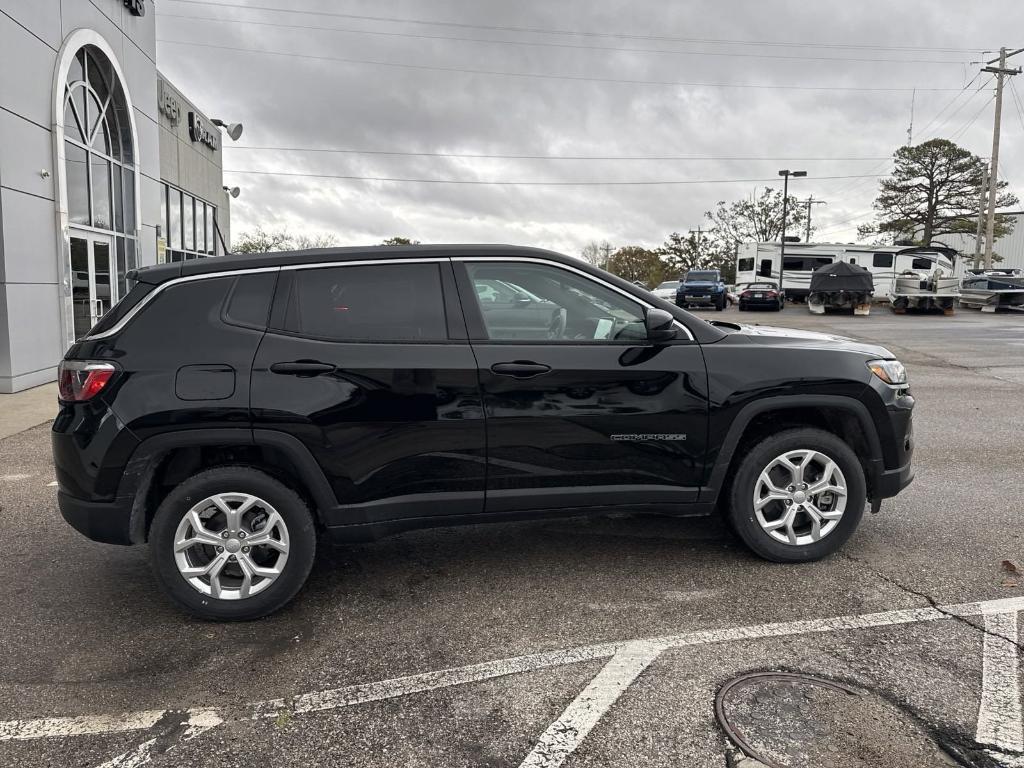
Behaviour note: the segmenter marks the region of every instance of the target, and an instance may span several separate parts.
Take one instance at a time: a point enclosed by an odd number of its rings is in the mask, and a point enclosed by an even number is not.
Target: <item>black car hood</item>
[[[799,329],[760,325],[754,325],[716,321],[708,321],[714,326],[724,331],[732,331],[731,337],[741,336],[753,343],[778,346],[814,348],[843,349],[852,352],[859,353],[872,358],[891,359],[895,357],[889,350],[884,347],[839,335]]]

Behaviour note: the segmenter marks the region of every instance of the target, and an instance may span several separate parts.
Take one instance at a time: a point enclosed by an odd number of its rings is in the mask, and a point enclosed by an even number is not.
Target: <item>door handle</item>
[[[270,371],[276,374],[303,376],[310,377],[332,372],[336,370],[336,365],[315,361],[295,361],[291,362],[281,362],[275,363],[270,366]]]
[[[529,361],[514,361],[493,364],[490,369],[494,374],[524,379],[532,378],[547,373],[552,370],[550,366]]]

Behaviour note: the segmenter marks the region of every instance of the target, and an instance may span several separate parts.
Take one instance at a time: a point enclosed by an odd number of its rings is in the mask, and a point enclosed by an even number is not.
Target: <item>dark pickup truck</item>
[[[60,512],[71,525],[93,540],[118,544],[147,544],[159,583],[178,604],[200,617],[249,620],[274,611],[294,597],[310,572],[318,536],[353,542],[420,527],[630,511],[671,515],[722,514],[742,540],[761,557],[794,564],[834,553],[854,532],[866,507],[896,494],[912,480],[912,400],[903,366],[886,349],[831,335],[704,321],[630,283],[569,257],[535,249],[501,246],[416,246],[319,250],[186,261],[129,272],[130,291],[66,354],[59,371],[60,412],[51,430]]]
[[[693,306],[712,306],[718,311],[724,310],[728,300],[726,286],[718,270],[689,270],[679,285],[676,294],[676,304],[684,309]]]

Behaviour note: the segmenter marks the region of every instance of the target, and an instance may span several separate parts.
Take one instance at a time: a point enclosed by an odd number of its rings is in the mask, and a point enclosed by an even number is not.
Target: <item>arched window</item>
[[[71,60],[64,84],[63,117],[65,176],[68,222],[71,229],[71,271],[76,335],[123,294],[125,273],[137,265],[135,148],[129,104],[116,69],[105,53],[96,45],[88,44],[78,48]]]

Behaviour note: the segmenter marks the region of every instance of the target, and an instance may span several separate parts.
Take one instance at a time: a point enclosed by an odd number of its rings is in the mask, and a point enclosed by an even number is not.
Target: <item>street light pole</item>
[[[797,177],[806,177],[807,171],[793,171],[786,169],[784,170],[779,170],[778,174],[784,178],[784,192],[780,254],[780,269],[778,289],[784,300],[785,295],[783,286],[786,237],[786,229],[788,214],[788,181],[790,176]]]

